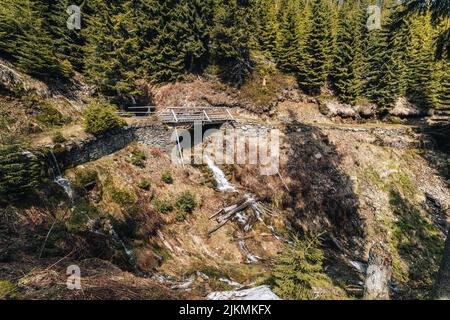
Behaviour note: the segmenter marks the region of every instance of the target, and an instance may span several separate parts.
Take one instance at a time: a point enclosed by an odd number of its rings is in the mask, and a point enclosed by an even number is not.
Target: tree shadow
[[[289,159],[286,168],[287,174],[292,180],[286,206],[294,209],[294,214],[291,223],[303,230],[307,221],[307,231],[321,232],[325,231],[333,233],[337,238],[345,242],[344,247],[349,244],[352,248],[356,244],[362,244],[362,242],[354,243],[356,239],[363,240],[364,236],[364,223],[361,219],[358,212],[359,207],[358,197],[353,190],[353,183],[350,177],[339,168],[342,158],[327,136],[319,128],[301,123],[295,120],[286,127],[287,140],[294,153]],[[295,119],[295,115],[291,114],[292,118]]]
[[[327,273],[332,276],[332,281],[337,285],[343,287],[356,285],[357,289],[349,294],[359,298],[363,294],[361,285],[362,275],[349,265],[349,260],[364,261],[365,245],[365,223],[359,213],[359,206],[358,195],[354,193],[352,179],[340,169],[342,158],[336,147],[319,128],[299,122],[294,114],[290,113],[292,122],[288,124],[285,131],[286,141],[293,153],[289,158],[283,173],[292,180],[289,186],[290,191],[284,200],[284,207],[294,209],[289,221],[295,232],[300,234],[317,233],[323,234],[327,267]]]
[[[432,221],[427,219],[419,210],[419,209],[402,196],[402,195],[397,189],[391,189],[389,193],[390,199],[390,207],[396,218],[392,226],[392,237],[389,239],[391,248],[398,253],[398,258],[394,257],[393,264],[394,271],[393,278],[403,289],[400,293],[399,298],[408,299],[427,298],[431,291],[435,276],[439,268],[439,262],[443,253],[444,239],[442,230]]]

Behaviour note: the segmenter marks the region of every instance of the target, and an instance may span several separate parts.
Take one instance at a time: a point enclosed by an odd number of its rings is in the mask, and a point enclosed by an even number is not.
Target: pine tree
[[[308,93],[315,94],[320,93],[321,86],[325,85],[329,72],[332,44],[333,41],[330,27],[331,23],[329,12],[324,0],[313,0],[311,6],[311,23],[305,43],[306,47],[303,53],[299,68],[299,83]]]
[[[38,186],[41,180],[42,164],[36,157],[26,152],[18,145],[8,145],[0,147],[0,203],[7,203],[21,198]]]
[[[401,93],[403,85],[404,72],[402,72],[402,59],[404,59],[402,51],[399,47],[396,47],[396,40],[398,37],[396,30],[392,27],[392,22],[389,11],[382,18],[383,24],[381,29],[370,30],[367,34],[367,46],[364,55],[366,58],[366,82],[364,88],[365,97],[367,97],[378,106],[378,113],[383,114],[393,107]]]
[[[248,1],[226,0],[219,0],[216,9],[214,21],[213,37],[214,59],[216,63],[221,69],[221,75],[223,79],[239,86],[243,83],[250,73],[252,69],[252,62],[250,52],[253,40],[251,34],[251,13],[249,9],[252,4]]]
[[[432,108],[436,106],[437,102],[435,76],[435,69],[433,43],[433,31],[431,27],[430,16],[427,15],[414,18],[410,23],[412,33],[411,44],[409,48],[409,60],[407,63],[408,72],[407,95],[411,101],[424,108]]]
[[[450,107],[450,61],[446,60],[442,60],[437,67],[437,81],[439,84],[437,93],[438,97],[438,103],[442,106]]]
[[[314,295],[313,291],[316,286],[330,285],[330,281],[323,271],[322,266],[324,258],[318,237],[312,236],[302,240],[295,238],[293,242],[280,256],[274,269],[273,276],[275,284],[274,292],[284,299],[299,300],[303,300],[312,299]]]
[[[300,27],[299,22],[300,18],[298,10],[299,9],[298,2],[294,1],[290,4],[286,4],[286,7],[283,7],[282,12],[283,12],[276,41],[276,53],[275,55],[277,64],[280,69],[287,72],[296,72],[298,69],[299,61],[301,53],[300,44]]]
[[[353,104],[361,94],[363,83],[362,74],[364,66],[363,63],[363,29],[365,17],[360,6],[355,6],[348,8],[342,8],[339,19],[338,30],[336,41],[336,47],[332,74],[333,78],[333,83],[337,94],[342,102]]]
[[[260,16],[259,39],[260,45],[263,51],[275,57],[276,52],[278,31],[279,29],[279,23],[277,17],[279,9],[278,1],[270,0],[261,0],[257,5],[260,11]]]
[[[83,67],[83,47],[85,40],[81,31],[75,29],[70,31],[67,24],[68,15],[66,9],[75,2],[67,0],[33,0],[40,9],[43,19],[43,27],[46,32],[48,32],[55,44],[55,52],[61,62],[65,60],[75,67],[79,71],[81,71]],[[82,24],[81,29],[85,26]],[[82,10],[85,8],[82,5]]]
[[[2,26],[6,31],[5,37],[0,39],[0,50],[14,61],[21,70],[31,75],[46,79],[64,76],[61,66],[54,51],[55,43],[49,33],[44,30],[44,20],[39,5],[32,0],[20,0],[12,2],[1,0],[0,5],[2,9],[0,12],[0,19]]]

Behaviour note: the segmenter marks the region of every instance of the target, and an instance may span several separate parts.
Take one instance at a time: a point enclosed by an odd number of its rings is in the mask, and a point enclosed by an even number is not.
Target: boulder
[[[389,284],[392,273],[392,258],[386,247],[381,243],[375,243],[370,250],[364,290],[364,298],[371,300],[389,300]]]
[[[395,105],[393,109],[389,112],[390,115],[402,118],[414,117],[418,117],[426,115],[426,111],[409,102],[406,98],[402,97],[397,100]]]
[[[233,291],[212,292],[206,297],[210,300],[267,300],[265,301],[272,300],[282,300],[266,285],[261,286],[249,289]]]
[[[357,112],[349,105],[340,103],[336,100],[332,99],[334,100],[329,100],[319,101],[319,109],[321,113],[329,117],[353,118],[357,117]]]
[[[361,118],[370,118],[375,116],[376,114],[376,110],[377,108],[375,104],[371,103],[359,103],[361,104],[357,104],[355,107],[356,112],[360,115]]]

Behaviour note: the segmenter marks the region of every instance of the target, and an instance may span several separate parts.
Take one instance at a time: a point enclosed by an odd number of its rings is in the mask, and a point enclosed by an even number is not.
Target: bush
[[[100,215],[97,209],[86,201],[82,200],[76,204],[72,214],[68,221],[66,223],[67,230],[72,233],[77,232],[83,231],[87,229],[87,225],[90,220],[97,219]]]
[[[328,288],[333,286],[326,274],[323,271],[322,265],[324,258],[323,252],[320,248],[320,239],[316,236],[309,236],[302,240],[295,238],[292,245],[288,246],[278,259],[273,272],[273,280],[275,284],[274,292],[282,298],[292,300],[307,300],[315,298],[323,299],[328,297],[315,297],[314,289]]]
[[[196,201],[194,195],[188,191],[187,191],[185,192],[184,192],[178,197],[176,201],[175,206],[177,208],[178,212],[187,213],[192,213],[196,206]]]
[[[14,298],[17,292],[17,287],[11,282],[7,280],[0,280],[0,300],[11,298]]]
[[[58,131],[56,132],[52,135],[52,142],[56,144],[58,143],[62,143],[66,142],[66,140],[62,133]]]
[[[162,200],[156,199],[152,202],[153,206],[157,212],[163,214],[171,212],[173,210],[173,206],[171,202],[168,200]]]
[[[40,185],[43,177],[43,163],[37,158],[19,146],[15,145],[8,146],[0,146],[0,203],[3,202],[15,201],[24,197],[31,191]]]
[[[161,179],[164,183],[168,184],[172,184],[173,183],[173,179],[172,174],[170,171],[166,171],[162,173]]]
[[[146,154],[142,151],[137,150],[133,152],[132,163],[134,165],[138,167],[144,168],[145,166]]]
[[[139,182],[138,187],[141,189],[145,190],[149,190],[151,186],[151,182],[147,179],[143,179]]]
[[[48,127],[57,126],[61,126],[66,124],[70,122],[70,118],[62,115],[56,108],[51,101],[45,100],[38,103],[39,112],[36,116],[36,120],[43,125]]]
[[[114,114],[115,108],[111,105],[105,102],[99,101],[93,101],[87,108],[84,113],[84,127],[86,132],[92,134],[96,136],[103,134],[115,129],[120,128],[126,125],[125,120]]]
[[[176,216],[176,221],[181,222],[185,221],[187,216],[187,214],[185,212],[177,211]]]
[[[134,196],[126,191],[114,190],[111,195],[114,202],[115,202],[123,207],[133,205],[135,202],[136,201]]]
[[[90,169],[84,169],[82,170],[77,170],[75,180],[72,185],[73,189],[79,194],[82,195],[86,193],[86,187],[89,186],[95,186],[97,183],[98,174],[97,171]]]

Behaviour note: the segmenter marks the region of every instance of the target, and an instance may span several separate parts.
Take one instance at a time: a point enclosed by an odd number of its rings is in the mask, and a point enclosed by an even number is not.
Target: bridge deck
[[[154,107],[137,107],[129,108],[128,112],[121,111],[116,113],[119,115],[125,117],[138,116],[142,117],[156,115],[159,121],[166,124],[176,126],[191,125],[195,123],[210,124],[217,124],[236,121],[235,120],[228,108],[198,107],[168,107],[158,112],[154,112]]]

